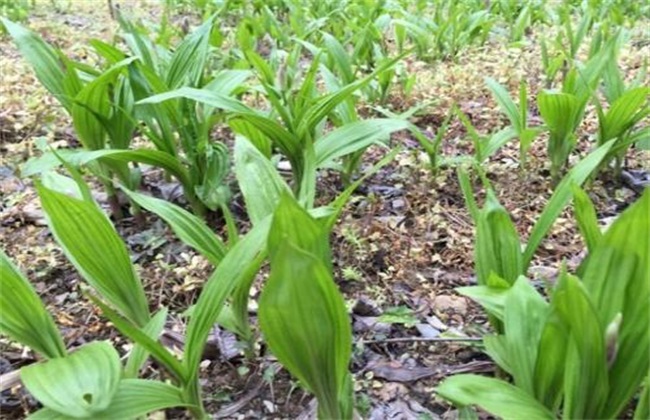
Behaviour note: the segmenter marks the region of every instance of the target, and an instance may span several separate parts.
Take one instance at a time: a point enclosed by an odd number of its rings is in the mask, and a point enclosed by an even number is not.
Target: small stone
[[[269,413],[275,413],[276,409],[276,407],[271,401],[265,400],[264,399],[263,404],[264,406],[266,411]]]
[[[425,338],[432,338],[436,337],[440,335],[440,331],[428,324],[416,324],[415,326],[419,333]]]
[[[467,311],[467,304],[464,298],[455,296],[447,295],[438,295],[434,300],[434,307],[438,310],[446,312],[451,311],[460,314],[465,314]]]

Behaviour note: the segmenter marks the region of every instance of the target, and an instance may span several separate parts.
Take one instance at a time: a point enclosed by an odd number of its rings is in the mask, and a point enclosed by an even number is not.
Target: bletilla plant
[[[446,379],[437,389],[437,393],[460,407],[477,406],[496,416],[506,419],[527,418],[543,419],[566,418],[618,418],[641,387],[642,393],[634,415],[635,419],[648,418],[648,378],[650,363],[645,350],[650,347],[650,315],[647,310],[650,299],[650,261],[647,257],[650,253],[650,190],[646,189],[641,198],[623,213],[602,235],[594,221],[579,216],[593,233],[589,254],[577,270],[577,276],[568,273],[564,267],[547,300],[535,289],[525,277],[519,276],[511,287],[494,284],[460,289],[483,306],[489,314],[503,323],[503,332],[483,338],[487,354],[513,378],[514,385],[500,379],[471,375],[459,375]]]
[[[137,372],[146,360],[146,354],[140,349],[134,349],[123,366],[117,351],[106,341],[91,342],[69,352],[65,349],[60,332],[30,283],[10,261],[4,251],[0,250],[0,278],[3,291],[0,295],[0,332],[36,351],[45,360],[22,368],[20,374],[23,383],[29,392],[43,405],[42,409],[30,415],[29,419],[104,418],[137,418],[151,412],[177,406],[189,406],[183,399],[181,389],[166,383],[151,380],[137,379]]]

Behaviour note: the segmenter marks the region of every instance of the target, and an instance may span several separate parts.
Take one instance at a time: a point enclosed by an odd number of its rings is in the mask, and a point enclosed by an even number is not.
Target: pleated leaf
[[[599,416],[610,418],[619,416],[639,387],[650,366],[650,362],[645,352],[638,350],[650,348],[650,315],[647,310],[650,300],[650,261],[647,257],[650,253],[650,190],[646,189],[640,199],[621,214],[604,235],[600,244],[581,268],[584,285],[598,310],[598,317],[602,325],[608,325],[621,312],[622,322],[617,332],[608,344],[609,378],[609,396]]]
[[[537,249],[557,218],[560,214],[572,196],[572,189],[574,185],[581,186],[591,174],[598,167],[613,145],[613,140],[599,147],[584,158],[571,169],[556,188],[553,194],[544,208],[542,213],[533,227],[524,251],[523,264],[523,269],[527,269]]]
[[[568,328],[569,334],[565,363],[563,412],[565,418],[601,418],[600,412],[606,402],[609,387],[607,362],[605,348],[604,326],[600,323],[598,314],[591,299],[579,279],[563,272],[558,281],[558,285],[553,294],[553,302],[556,306],[559,317]]]
[[[290,189],[269,160],[255,147],[248,140],[238,136],[235,143],[235,172],[246,203],[247,211],[252,223],[257,224],[273,213],[283,193],[290,193]]]
[[[33,396],[46,407],[59,413],[73,417],[92,417],[108,408],[118,388],[121,372],[119,354],[107,341],[87,344],[65,357],[53,359],[43,362],[30,365],[21,369],[21,378],[23,383]]]
[[[226,247],[222,240],[208,227],[204,220],[198,217],[178,206],[165,200],[158,199],[123,187],[122,191],[137,204],[161,217],[171,228],[179,239],[200,253],[214,265],[218,265],[223,258],[226,252]]]
[[[403,119],[371,119],[351,123],[343,126],[332,131],[315,142],[316,166],[321,167],[326,166],[336,159],[367,148],[374,144],[385,144],[393,132],[412,128],[412,124]]]
[[[505,303],[504,322],[505,337],[507,342],[508,361],[515,384],[530,395],[535,395],[534,377],[540,338],[543,330],[544,324],[549,312],[548,304],[530,284],[527,278],[520,276],[509,290]]]
[[[557,412],[560,405],[563,394],[564,373],[566,368],[564,361],[566,356],[568,341],[568,329],[564,322],[559,318],[554,303],[545,321],[539,342],[534,374],[535,390],[534,394],[537,399],[553,412]]]
[[[200,79],[205,68],[205,64],[208,58],[210,33],[213,25],[214,16],[206,21],[198,28],[183,40],[173,53],[167,73],[166,82],[169,89],[175,89],[184,85],[195,86],[199,83]]]
[[[145,326],[149,320],[148,305],[142,285],[131,263],[126,247],[108,218],[94,202],[79,200],[49,189],[37,184],[37,189],[50,229],[66,255],[87,282],[124,315],[139,326]]]
[[[187,407],[188,405],[183,399],[182,390],[171,385],[157,381],[138,379],[125,379],[120,382],[109,408],[100,413],[93,414],[92,418],[97,420],[128,419],[141,418],[151,412],[176,407]],[[69,420],[71,417],[64,416],[50,409],[45,408],[35,413],[28,418],[32,420]]]
[[[489,189],[485,206],[480,212],[477,223],[475,261],[478,284],[483,285],[487,284],[488,278],[494,273],[512,285],[522,272],[522,259],[521,246],[518,234],[508,213],[500,204],[492,191]]]
[[[648,106],[648,96],[650,93],[650,88],[646,87],[639,87],[637,88],[628,90],[613,103],[600,122],[600,135],[601,137],[599,141],[604,142],[618,137],[644,117],[650,113],[650,106]]]
[[[454,375],[444,380],[435,390],[438,394],[460,407],[472,405],[477,406],[490,413],[505,420],[518,420],[522,419],[539,420],[550,420],[555,418],[553,414],[531,396],[519,388],[501,380],[470,374]]]
[[[543,92],[538,95],[538,105],[540,113],[544,121],[553,135],[560,139],[566,139],[569,135],[573,133],[579,122],[578,117],[582,109],[581,103],[575,95],[565,93]]]
[[[100,160],[110,163],[138,162],[162,168],[168,171],[173,175],[184,185],[189,185],[190,181],[187,171],[180,160],[172,155],[158,150],[126,150],[104,149],[102,150],[89,151],[77,150],[63,150],[57,151],[59,157],[72,165],[83,165],[96,160]],[[29,160],[21,169],[22,176],[30,176],[51,170],[61,165],[61,160],[52,153],[47,152],[38,158]]]
[[[54,48],[42,40],[40,36],[9,20],[1,16],[0,19],[23,56],[31,65],[38,79],[48,91],[54,95],[64,106],[66,109],[70,109],[72,104],[71,99],[77,92],[71,91],[66,83],[66,72],[59,59],[59,56]]]
[[[270,349],[280,362],[318,398],[320,416],[324,418],[351,418],[351,412],[343,412],[343,399],[351,399],[351,395],[341,395],[349,380],[348,366],[351,352],[351,329],[344,302],[325,263],[316,256],[298,248],[288,240],[280,244],[271,263],[271,273],[260,298],[259,313],[260,325]]]
[[[20,343],[28,346],[46,358],[65,357],[66,351],[62,338],[52,318],[32,286],[19,270],[11,262],[2,249],[0,249],[0,307],[0,331]]]
[[[573,187],[574,209],[574,214],[578,223],[579,228],[585,240],[588,250],[591,252],[595,251],[602,238],[602,234],[599,228],[596,212],[593,203],[585,191],[578,187]]]
[[[186,351],[184,361],[185,370],[196,377],[208,334],[212,329],[225,302],[232,292],[249,274],[252,265],[259,264],[258,257],[266,251],[266,242],[271,223],[271,215],[255,225],[226,255],[210,278],[206,282],[196,304],[188,325],[186,337]]]

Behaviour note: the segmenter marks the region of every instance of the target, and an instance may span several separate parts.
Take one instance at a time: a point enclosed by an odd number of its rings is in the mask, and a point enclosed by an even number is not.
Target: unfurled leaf
[[[522,390],[501,380],[469,374],[465,375],[456,375],[446,379],[436,388],[436,392],[444,398],[461,407],[473,405],[480,407],[488,412],[505,420],[519,420],[523,418],[534,420],[550,420],[556,418],[553,414],[531,396]]]
[[[246,203],[248,214],[254,225],[273,213],[283,193],[291,193],[289,188],[270,161],[262,155],[260,151],[244,138],[238,137],[235,144],[235,171]]]
[[[572,189],[574,185],[582,185],[591,174],[600,164],[615,143],[611,141],[593,151],[573,167],[556,188],[530,233],[524,252],[523,261],[523,268],[527,270],[537,249],[557,218],[560,214],[572,196]]]
[[[563,410],[567,418],[600,418],[602,409],[605,405],[609,388],[608,371],[605,348],[604,327],[599,321],[599,317],[593,302],[579,279],[563,272],[553,295],[553,303],[556,307],[559,316],[568,329],[568,336],[564,382],[564,391]]]
[[[574,208],[574,212],[578,225],[587,245],[588,250],[592,252],[596,249],[602,238],[594,206],[591,200],[585,191],[578,187],[573,187]]]
[[[505,209],[501,206],[493,192],[489,190],[485,206],[480,212],[477,222],[475,260],[478,285],[485,285],[490,275],[494,273],[511,284],[522,274],[522,253],[518,234],[513,223]]]
[[[259,316],[261,328],[270,348],[283,365],[307,387],[317,397],[319,405],[319,416],[323,418],[352,418],[351,380],[348,368],[351,352],[351,328],[344,302],[334,282],[328,261],[323,261],[321,257],[300,246],[305,242],[296,238],[295,232],[282,232],[284,222],[273,223],[271,237],[284,237],[277,246],[271,259],[271,273],[260,298]],[[287,199],[276,210],[276,219],[285,211],[290,211],[295,215],[294,224],[301,226],[310,225],[315,230],[319,229],[315,221]]]
[[[21,369],[21,378],[26,387],[34,397],[46,407],[62,414],[74,417],[92,417],[108,408],[118,388],[121,375],[121,369],[119,356],[116,350],[107,342],[95,342],[86,345],[65,357],[57,358],[27,366]]]
[[[142,285],[131,263],[126,247],[108,218],[94,202],[80,200],[48,189],[37,183],[37,189],[50,229],[68,258],[89,284],[99,292],[101,296],[133,322],[140,326],[146,325],[149,320],[149,309]]]
[[[412,124],[405,120],[401,119],[370,119],[351,123],[334,130],[315,142],[316,163],[318,167],[326,166],[332,161],[340,157],[345,156],[366,148],[374,144],[384,144],[390,137],[391,133],[402,130],[412,128]]]
[[[168,223],[178,238],[182,241],[196,250],[209,260],[213,265],[217,266],[226,253],[226,247],[222,240],[208,227],[205,221],[178,206],[167,201],[155,198],[144,194],[129,190],[123,187],[122,189],[126,195],[139,205],[148,210],[156,214]]]
[[[584,285],[598,311],[598,318],[603,327],[609,324],[621,313],[622,319],[618,334],[617,345],[618,349],[609,369],[609,395],[601,413],[601,417],[613,418],[619,416],[639,387],[650,366],[650,360],[638,349],[650,347],[650,315],[647,310],[650,299],[650,262],[648,258],[650,247],[650,190],[646,189],[639,200],[622,213],[607,231],[596,249],[588,258],[580,269]]]
[[[545,321],[549,313],[548,304],[530,284],[527,278],[520,276],[509,290],[505,301],[504,320],[504,334],[506,342],[508,358],[508,364],[516,386],[531,395],[535,395],[535,367],[538,355],[539,344]]]
[[[226,300],[235,288],[239,286],[241,282],[247,278],[251,270],[251,265],[260,264],[259,255],[266,252],[266,242],[271,223],[271,215],[259,222],[241,239],[229,251],[220,263],[215,271],[206,282],[195,306],[187,328],[186,339],[186,351],[183,363],[186,370],[196,379],[206,340],[218,317]],[[188,382],[193,379],[189,377]]]
[[[52,318],[47,311],[44,305],[29,282],[11,262],[2,249],[0,249],[0,332],[23,344],[28,346],[45,357],[50,359],[66,356],[66,351],[62,338]]]
[[[75,89],[72,84],[66,83],[67,77],[65,69],[59,58],[57,51],[51,46],[43,41],[41,37],[19,25],[1,16],[0,20],[14,40],[21,53],[30,64],[35,72],[36,76],[46,89],[51,93],[62,103],[65,108],[69,110],[72,105],[72,99],[78,91],[79,86]]]

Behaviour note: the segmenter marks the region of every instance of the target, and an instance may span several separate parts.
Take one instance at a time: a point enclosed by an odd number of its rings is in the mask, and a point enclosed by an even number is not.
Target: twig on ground
[[[466,341],[475,342],[481,341],[484,339],[480,337],[400,337],[398,338],[391,338],[372,340],[361,340],[361,343],[365,344],[378,343],[388,343],[411,342],[468,342]]]

